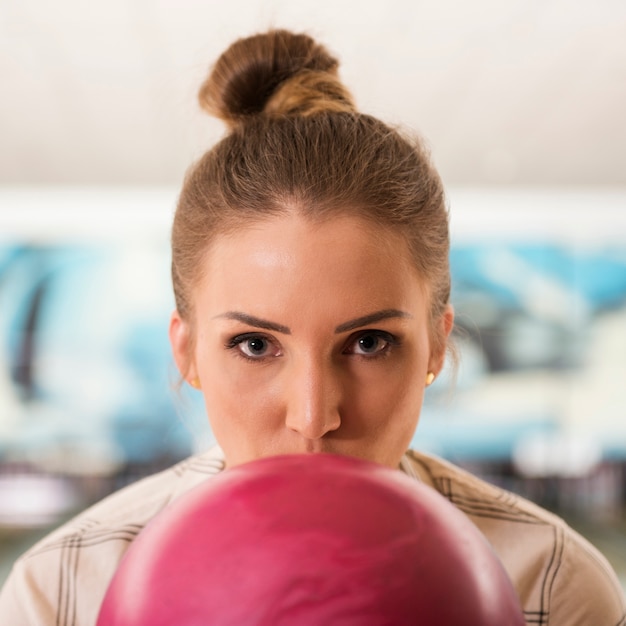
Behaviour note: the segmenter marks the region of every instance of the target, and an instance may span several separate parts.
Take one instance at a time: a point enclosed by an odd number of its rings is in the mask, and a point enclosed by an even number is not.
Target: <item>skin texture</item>
[[[202,273],[192,297],[195,321],[193,326],[174,312],[170,324],[170,338],[176,363],[187,381],[201,387],[211,426],[230,466],[277,454],[328,452],[362,458],[395,468],[408,446],[418,422],[428,372],[440,373],[445,352],[433,353],[429,339],[429,291],[412,266],[404,238],[352,216],[338,217],[314,223],[293,211],[216,238],[204,258]],[[453,325],[453,313],[450,307],[436,323],[447,338]]]

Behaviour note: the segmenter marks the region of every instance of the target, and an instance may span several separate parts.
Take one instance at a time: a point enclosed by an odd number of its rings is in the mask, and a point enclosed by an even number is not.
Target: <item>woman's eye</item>
[[[257,337],[244,340],[239,345],[241,351],[248,356],[253,357],[264,356],[268,348],[268,344],[267,340],[261,337]]]
[[[238,350],[240,354],[246,358],[253,360],[259,360],[269,356],[280,356],[280,351],[276,345],[268,338],[261,335],[246,334],[235,337],[227,343],[227,348],[234,348]]]
[[[361,334],[354,338],[348,346],[346,352],[350,354],[354,354],[366,356],[372,356],[379,355],[388,351],[391,346],[398,343],[393,336],[388,333],[381,331],[370,331]]]

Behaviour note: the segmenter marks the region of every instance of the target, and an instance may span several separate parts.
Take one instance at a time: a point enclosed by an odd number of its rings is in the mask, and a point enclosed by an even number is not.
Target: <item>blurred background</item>
[[[457,314],[458,369],[449,368],[429,390],[413,446],[443,456],[562,515],[603,551],[626,583],[626,237],[626,3],[616,0],[489,0],[283,1],[113,0],[97,4],[70,0],[1,0],[0,5],[0,499],[0,585],[15,558],[43,534],[107,493],[212,444],[199,393],[179,386],[167,339],[167,322],[173,306],[169,273],[168,230],[185,168],[222,135],[222,127],[199,112],[195,94],[212,61],[236,38],[275,26],[311,33],[341,58],[341,74],[362,110],[418,132],[426,139],[449,192],[452,232],[453,301]]]

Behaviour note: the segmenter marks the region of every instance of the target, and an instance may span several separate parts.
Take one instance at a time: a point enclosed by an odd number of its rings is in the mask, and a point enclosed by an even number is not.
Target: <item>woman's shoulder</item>
[[[562,519],[537,505],[518,495],[497,486],[439,457],[414,450],[408,450],[405,456],[409,461],[417,478],[433,487],[470,517],[507,521],[517,523],[564,526]]]
[[[125,552],[147,523],[172,501],[223,469],[223,458],[219,448],[213,448],[205,453],[191,457],[161,472],[140,480],[112,494],[86,510],[48,535],[19,558],[0,594],[0,621],[20,626],[24,624],[63,623],[93,624],[105,591]]]
[[[611,626],[626,624],[626,608],[623,592],[615,574],[603,555],[585,539],[566,524],[564,520],[520,496],[498,487],[440,458],[411,450],[405,455],[417,478],[433,487],[470,518],[495,549],[514,584],[522,602],[527,622],[540,625],[569,626],[600,624]]]
[[[205,452],[189,457],[169,468],[136,481],[111,494],[83,511],[71,520],[52,532],[28,551],[25,557],[53,549],[74,537],[78,534],[87,537],[97,537],[104,542],[107,538],[116,539],[127,536],[130,542],[147,523],[167,505],[181,495],[204,481],[209,476],[219,473],[224,467],[222,452],[217,446]]]

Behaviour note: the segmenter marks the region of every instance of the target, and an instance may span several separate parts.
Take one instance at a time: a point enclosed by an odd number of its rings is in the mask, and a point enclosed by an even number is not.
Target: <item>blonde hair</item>
[[[307,35],[275,30],[237,41],[221,55],[198,93],[202,108],[226,122],[230,132],[189,169],[181,191],[172,229],[172,277],[177,308],[183,319],[193,322],[191,294],[199,275],[203,257],[213,238],[260,219],[294,210],[313,220],[349,213],[402,234],[407,241],[415,267],[428,286],[431,299],[431,342],[444,347],[445,339],[436,323],[450,299],[448,216],[442,183],[421,141],[356,110],[352,97],[337,76],[338,61],[323,47]]]

